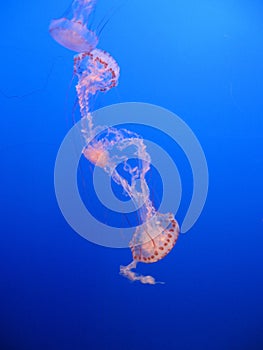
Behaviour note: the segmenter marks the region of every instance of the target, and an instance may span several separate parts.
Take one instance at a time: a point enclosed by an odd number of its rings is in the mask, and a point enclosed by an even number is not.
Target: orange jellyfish
[[[94,0],[74,0],[71,8],[73,12],[70,19],[63,17],[59,19],[55,19],[51,21],[49,28],[50,35],[61,45],[73,51],[80,52],[90,52],[96,47],[98,42],[98,38],[94,31],[92,31],[87,27],[88,25],[89,17],[94,8],[96,1]]]
[[[144,284],[149,284],[164,283],[162,282],[156,282],[155,278],[151,276],[142,276],[131,270],[136,268],[138,262],[149,263],[154,263],[164,258],[173,248],[179,236],[180,229],[178,224],[171,213],[163,214],[156,212],[154,216],[148,221],[137,227],[130,243],[131,253],[132,251],[133,260],[129,265],[120,267],[120,274],[126,277],[132,281],[136,281],[137,280]]]

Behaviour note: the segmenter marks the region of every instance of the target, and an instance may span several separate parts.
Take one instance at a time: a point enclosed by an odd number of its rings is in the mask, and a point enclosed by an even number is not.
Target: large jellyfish
[[[137,267],[136,266],[138,262],[149,263],[154,263],[164,258],[171,250],[174,246],[179,236],[179,227],[177,222],[171,213],[163,214],[156,212],[149,220],[142,225],[137,227],[130,243],[130,247],[132,252],[133,260],[128,266],[120,266],[120,273],[134,282],[137,280],[145,284],[150,284],[161,283],[163,282],[156,282],[152,276],[146,276],[140,275],[131,270]]]
[[[96,1],[88,0],[75,0],[72,5],[73,15],[72,19],[64,18],[52,21],[50,27],[50,33],[57,42],[66,47],[80,53],[74,56],[74,72],[78,79],[76,87],[82,122],[82,134],[85,140],[85,146],[83,150],[84,157],[96,166],[101,167],[117,184],[121,185],[125,192],[132,200],[137,210],[140,223],[136,228],[130,243],[133,260],[129,265],[120,267],[120,274],[133,281],[139,281],[145,284],[152,284],[159,283],[151,276],[143,276],[133,271],[138,262],[147,263],[153,263],[163,259],[171,250],[179,237],[179,226],[172,213],[158,213],[150,199],[150,192],[146,179],[146,175],[150,168],[151,158],[147,151],[143,138],[131,131],[123,128],[119,129],[112,127],[98,126],[94,127],[90,103],[90,98],[99,92],[106,92],[117,85],[120,72],[118,64],[109,53],[96,48],[97,42],[96,36],[91,30],[87,29],[88,19]],[[118,166],[121,162],[124,166],[126,177],[118,171]],[[132,157],[138,160],[137,166],[132,166],[129,161]]]

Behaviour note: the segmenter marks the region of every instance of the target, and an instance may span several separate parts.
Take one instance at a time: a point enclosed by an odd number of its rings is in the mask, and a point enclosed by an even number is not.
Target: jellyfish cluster
[[[102,134],[98,132],[99,126],[94,127],[91,104],[91,100],[94,95],[100,92],[106,92],[117,85],[120,73],[120,69],[117,63],[109,53],[97,48],[98,40],[96,33],[89,28],[91,14],[95,6],[95,0],[73,0],[71,16],[52,20],[49,29],[51,36],[61,45],[77,53],[74,57],[74,73],[78,80],[76,88],[82,123],[81,136],[85,141],[83,152],[84,157],[96,166],[102,168],[116,183],[120,185],[133,202],[137,210],[140,223],[136,228],[129,245],[132,253],[132,261],[129,265],[120,267],[120,274],[132,281],[139,281],[144,284],[158,284],[154,277],[142,275],[134,271],[138,262],[150,264],[161,260],[172,250],[179,236],[179,226],[172,213],[160,213],[154,206],[150,198],[150,192],[146,179],[146,175],[151,165],[151,158],[147,151],[143,138],[134,132],[123,128],[107,127]],[[117,166],[121,161],[129,177],[121,175]],[[139,166],[131,166],[129,160],[131,156],[141,161]]]

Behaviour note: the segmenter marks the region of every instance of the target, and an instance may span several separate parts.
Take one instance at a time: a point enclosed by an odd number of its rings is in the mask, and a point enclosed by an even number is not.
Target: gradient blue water
[[[263,5],[261,1],[235,0],[221,1],[165,0],[161,2],[143,1],[112,1],[100,0],[96,17],[100,19],[113,8],[123,5],[110,19],[101,36],[100,47],[110,52],[121,65],[121,77],[119,87],[98,99],[96,107],[120,102],[133,101],[149,102],[168,108],[184,119],[193,130],[203,146],[209,166],[210,184],[208,199],[201,217],[189,233],[181,237],[173,251],[160,263],[141,267],[141,271],[150,273],[167,283],[153,287],[130,283],[118,275],[119,265],[130,262],[130,251],[109,249],[91,244],[72,231],[65,221],[57,205],[53,185],[53,169],[57,150],[71,123],[70,117],[74,102],[74,88],[66,98],[72,74],[72,53],[57,45],[50,37],[47,30],[50,19],[60,16],[69,4],[66,0],[46,1],[19,0],[1,3],[1,66],[0,99],[1,113],[0,144],[1,168],[0,285],[0,350],[45,349],[79,350],[88,349],[173,349],[192,350],[221,349],[263,350],[263,262],[262,258],[263,238],[262,170],[263,124],[263,20]]]

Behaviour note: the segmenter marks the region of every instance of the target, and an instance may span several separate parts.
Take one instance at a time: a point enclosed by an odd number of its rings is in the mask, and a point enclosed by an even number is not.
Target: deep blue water
[[[129,249],[112,249],[90,243],[74,232],[64,219],[57,204],[53,182],[54,163],[60,143],[72,124],[71,116],[75,100],[74,83],[69,87],[72,77],[73,53],[60,46],[49,37],[48,26],[51,19],[61,16],[70,3],[64,0],[48,1],[17,0],[2,3],[1,38],[1,67],[0,98],[1,114],[0,145],[1,167],[0,290],[0,350],[29,350],[34,349],[91,350],[171,349],[186,350],[263,350],[263,200],[262,174],[263,170],[263,3],[258,0],[199,1],[187,0],[142,1],[98,0],[98,8],[93,19],[97,24],[105,16],[110,19],[101,34],[99,46],[112,54],[122,68],[119,86],[108,93],[99,97],[95,104],[95,108],[128,101],[152,103],[167,108],[181,117],[192,129],[200,141],[207,159],[210,180],[208,197],[202,214],[192,229],[185,235],[181,235],[173,251],[164,259],[157,263],[139,267],[140,271],[154,275],[159,280],[166,281],[164,285],[148,286],[130,282],[118,274],[120,264],[130,263],[131,255]],[[160,137],[159,144],[164,146],[165,142]]]

